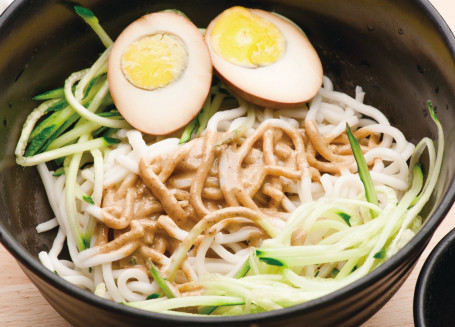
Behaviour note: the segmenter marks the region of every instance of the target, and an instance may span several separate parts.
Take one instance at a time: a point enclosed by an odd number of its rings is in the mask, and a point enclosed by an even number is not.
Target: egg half
[[[168,134],[184,126],[192,120],[200,110],[210,90],[212,75],[212,67],[210,55],[202,34],[195,25],[186,18],[173,12],[157,12],[143,16],[129,25],[119,36],[113,45],[109,56],[107,73],[110,92],[114,102],[121,115],[135,128],[146,133],[156,135],[163,135]]]
[[[234,92],[249,101],[262,106],[278,108],[296,107],[306,102],[315,96],[322,84],[323,71],[321,62],[315,50],[304,33],[291,21],[276,14],[257,9],[250,9],[237,6],[225,10],[210,23],[205,34],[205,39],[211,54],[213,66],[224,83]]]

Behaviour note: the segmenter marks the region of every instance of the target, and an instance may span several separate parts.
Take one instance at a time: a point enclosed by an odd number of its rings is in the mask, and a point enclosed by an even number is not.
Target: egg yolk
[[[186,68],[188,61],[188,56],[186,47],[182,40],[175,35],[163,33],[156,33],[142,38],[130,44],[123,53],[121,60],[121,67],[124,75],[130,83],[139,88],[148,90],[152,90],[164,87],[179,79]]]
[[[274,63],[282,57],[286,49],[286,41],[280,30],[271,22],[253,13],[249,10],[243,7],[236,6],[224,11],[214,25],[210,35],[212,46],[216,53],[232,64],[248,67],[256,67],[269,65]]]

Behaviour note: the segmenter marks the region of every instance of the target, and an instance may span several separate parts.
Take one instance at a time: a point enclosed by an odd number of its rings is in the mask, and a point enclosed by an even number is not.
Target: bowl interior
[[[276,11],[294,21],[302,27],[320,55],[326,75],[332,79],[335,89],[354,95],[355,85],[361,85],[366,93],[365,102],[381,109],[394,125],[399,127],[409,139],[415,142],[426,136],[435,139],[437,131],[427,112],[426,100],[432,100],[446,134],[446,149],[441,177],[431,198],[423,213],[427,225],[393,262],[385,264],[384,272],[401,260],[415,248],[425,243],[451,205],[454,195],[453,185],[455,166],[448,163],[455,161],[454,133],[455,113],[455,76],[454,41],[449,29],[426,1],[368,1],[360,0],[344,1],[332,0],[236,1],[221,0],[116,1],[86,0],[79,3],[93,10],[108,33],[114,38],[132,21],[146,13],[171,8],[182,10],[199,26],[206,26],[213,17],[224,9],[236,4]],[[26,115],[37,105],[31,98],[44,91],[62,86],[65,78],[75,71],[90,66],[104,48],[88,26],[73,12],[73,1],[47,1],[17,0],[0,18],[0,133],[0,238],[22,263],[34,272],[42,275],[48,273],[36,263],[38,252],[50,249],[56,230],[37,235],[35,226],[53,217],[38,175],[35,168],[23,168],[15,165],[14,150]],[[427,220],[433,214],[432,222]],[[57,276],[47,276],[53,280]]]

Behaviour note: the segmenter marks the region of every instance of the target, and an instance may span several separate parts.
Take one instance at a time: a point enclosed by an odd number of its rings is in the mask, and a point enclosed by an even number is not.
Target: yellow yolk
[[[222,13],[211,31],[211,44],[216,53],[232,64],[248,67],[256,67],[269,65],[274,63],[280,59],[286,50],[286,41],[280,30],[271,22],[251,12],[246,8],[237,6],[229,9]]]
[[[186,48],[182,40],[174,35],[162,33],[159,33],[144,37],[130,44],[124,52],[121,58],[121,66],[123,73],[129,82],[135,86],[142,89],[151,90],[164,87],[177,80],[183,74],[188,62],[188,56]]]

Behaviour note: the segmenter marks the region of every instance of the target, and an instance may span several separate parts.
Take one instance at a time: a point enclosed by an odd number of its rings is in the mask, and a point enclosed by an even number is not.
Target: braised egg
[[[323,72],[321,62],[315,50],[302,30],[289,20],[273,13],[257,9],[252,9],[236,6],[224,11],[211,21],[205,33],[205,39],[211,54],[213,66],[222,80],[231,90],[250,102],[263,106],[279,108],[293,107],[301,105],[315,96],[322,84]]]
[[[109,87],[114,103],[123,117],[135,128],[146,133],[156,135],[163,135],[168,134],[184,126],[192,120],[200,110],[210,90],[212,75],[212,67],[210,55],[202,34],[194,24],[183,16],[173,12],[166,11],[148,14],[131,23],[119,36],[112,47],[108,62],[108,68],[107,72]]]

